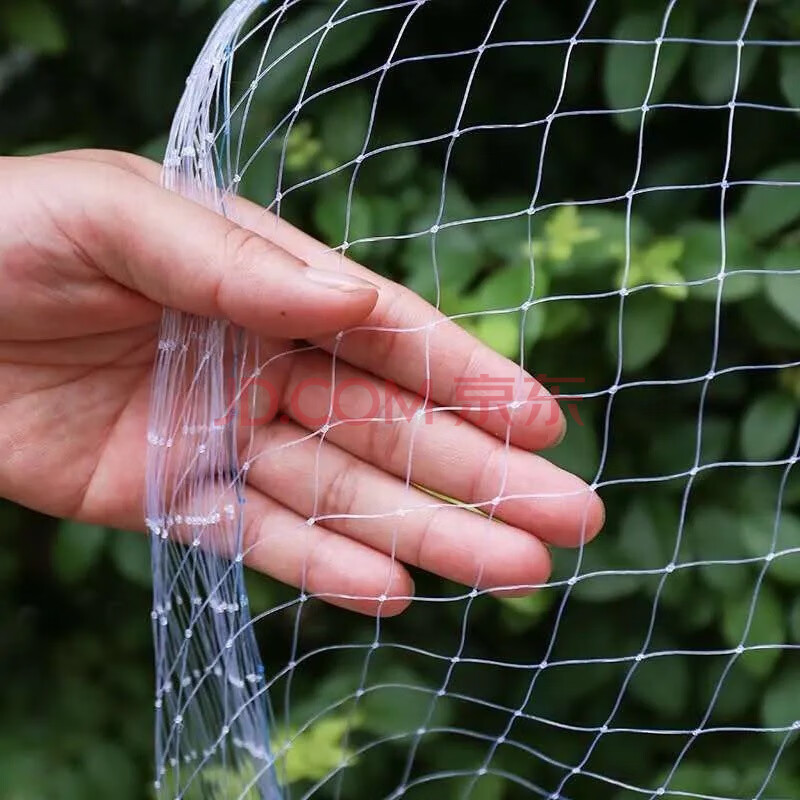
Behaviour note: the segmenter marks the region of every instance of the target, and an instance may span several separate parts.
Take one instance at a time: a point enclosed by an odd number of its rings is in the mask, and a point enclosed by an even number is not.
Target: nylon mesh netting
[[[685,0],[636,5],[587,0],[554,10],[529,0],[360,2],[236,0],[224,13],[191,71],[172,129],[164,170],[165,185],[267,234],[284,218],[324,240],[334,269],[352,258],[425,298],[442,313],[389,329],[366,324],[324,342],[267,341],[224,322],[165,312],[152,399],[147,519],[153,542],[157,794],[165,798],[614,798],[791,798],[798,790],[798,759],[792,748],[800,714],[799,609],[791,592],[800,582],[797,398],[800,394],[800,242],[792,226],[800,200],[800,166],[791,158],[798,131],[791,70],[797,42],[780,38],[774,3],[729,3],[724,14]],[[406,562],[411,529],[444,530],[460,565],[459,535],[493,538],[500,523],[558,515],[564,497],[520,473],[510,421],[549,414],[531,376],[559,398],[568,426],[566,440],[541,455],[583,478],[607,504],[605,531],[589,542],[586,501],[576,548],[552,548],[553,570],[531,584],[493,584],[491,563],[476,559],[450,581],[410,568],[417,585],[408,611],[393,617],[390,586],[369,595],[386,611],[373,619],[343,610],[359,593],[316,593],[307,563],[297,590],[259,576],[243,563],[265,570],[322,530],[346,535]],[[434,396],[442,338],[453,325],[465,329],[519,367],[486,375],[449,363],[448,403]],[[468,431],[479,413],[508,421],[491,431],[487,471],[454,501],[446,489],[475,440]],[[372,455],[389,461],[392,484],[384,493],[357,491],[354,481]],[[380,363],[413,351],[405,388],[380,378]],[[762,140],[760,120],[780,115],[782,138]],[[698,92],[681,97],[674,76],[692,69]],[[264,206],[256,223],[237,195]],[[375,387],[360,377],[364,362],[375,366]],[[350,446],[360,460],[342,461]]]

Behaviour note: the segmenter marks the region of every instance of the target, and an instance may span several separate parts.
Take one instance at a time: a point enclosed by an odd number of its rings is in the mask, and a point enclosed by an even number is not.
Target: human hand
[[[360,595],[377,599],[335,601],[365,613],[396,614],[406,606],[414,585],[407,571],[392,558],[480,588],[539,586],[548,579],[550,564],[548,545],[575,546],[592,538],[603,524],[603,505],[582,481],[531,452],[555,444],[566,426],[555,400],[540,389],[541,411],[531,424],[528,409],[434,413],[428,423],[416,426],[406,419],[332,426],[325,435],[322,460],[306,420],[327,414],[331,388],[303,395],[302,409],[288,399],[318,378],[330,381],[334,333],[357,325],[417,329],[439,319],[426,351],[425,336],[373,330],[348,332],[336,351],[336,380],[360,382],[386,406],[389,381],[401,388],[403,407],[418,408],[427,377],[431,402],[453,407],[459,378],[518,378],[519,367],[490,350],[408,290],[332,253],[309,237],[243,200],[236,209],[241,226],[160,187],[157,164],[121,153],[84,151],[0,161],[0,279],[0,495],[49,514],[123,528],[143,528],[146,437],[151,374],[163,305],[199,315],[224,317],[262,337],[268,351],[286,351],[294,338],[318,344],[277,360],[266,379],[281,400],[253,432],[260,456],[247,473],[249,565],[311,592]],[[491,519],[460,507],[433,503],[430,494],[405,483],[408,464],[414,485],[493,511]],[[323,518],[302,537],[290,535],[312,512]],[[363,517],[400,506],[417,510],[401,517]],[[413,433],[413,460],[407,457]]]

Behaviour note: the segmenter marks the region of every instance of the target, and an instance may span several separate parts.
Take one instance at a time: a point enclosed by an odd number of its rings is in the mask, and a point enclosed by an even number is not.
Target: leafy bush
[[[784,467],[797,438],[800,368],[742,369],[794,362],[800,345],[800,189],[758,183],[800,180],[797,112],[738,108],[725,203],[724,254],[720,232],[720,194],[737,48],[667,41],[648,104],[672,104],[648,112],[640,187],[676,187],[640,193],[626,205],[654,45],[583,43],[573,51],[565,107],[617,111],[555,121],[536,215],[476,225],[444,228],[436,240],[442,309],[495,348],[546,375],[582,376],[568,437],[547,457],[593,481],[601,473],[608,510],[606,532],[583,553],[578,580],[561,615],[562,585],[523,599],[478,598],[470,607],[468,646],[431,718],[431,698],[448,672],[441,660],[419,653],[454,654],[466,602],[417,605],[391,627],[391,641],[416,647],[378,650],[350,732],[341,727],[348,705],[322,712],[358,689],[364,654],[343,652],[299,664],[285,693],[291,711],[275,734],[283,741],[298,736],[283,769],[290,779],[310,786],[347,758],[343,796],[383,797],[404,769],[412,732],[425,725],[413,775],[444,769],[475,770],[523,698],[557,623],[555,647],[513,732],[528,749],[499,746],[491,766],[553,792],[568,765],[578,764],[625,689],[613,726],[631,731],[735,725],[742,734],[700,735],[669,782],[669,790],[718,796],[800,797],[800,756],[789,747],[769,774],[784,734],[747,735],[748,729],[785,727],[800,717],[800,659],[780,643],[800,644],[800,479]],[[6,676],[0,698],[0,798],[148,797],[151,686],[147,542],[134,536],[45,519],[7,505],[2,510],[0,601],[6,609],[1,645]],[[69,146],[122,147],[161,157],[170,118],[194,56],[220,8],[208,0],[111,4],[92,0],[6,0],[0,13],[1,150],[28,153]],[[398,149],[364,173],[352,198],[349,237],[425,230],[436,220],[442,180],[441,154]],[[468,219],[525,210],[531,198],[517,195],[519,170],[534,180],[539,139],[508,135],[501,144],[468,141],[448,172],[446,218]],[[688,737],[618,733],[604,736],[567,789],[570,798],[636,798],[622,783],[660,787]],[[287,139],[286,170],[293,181],[334,169],[359,153],[371,93],[355,88],[344,102],[317,103]],[[490,65],[472,100],[482,120],[544,118],[561,75],[563,52],[541,47],[517,56],[508,73]],[[442,64],[427,62],[384,102],[397,142],[451,129],[453,115],[438,75],[452,76]],[[738,97],[747,104],[800,107],[800,58],[795,48],[755,43],[743,48]],[[352,255],[434,299],[429,239],[356,243]],[[346,176],[333,176],[287,198],[285,213],[326,241],[344,239]],[[598,5],[587,39],[655,40],[665,5],[612,0]],[[708,41],[737,38],[746,4],[678,2],[668,35]],[[371,642],[375,623],[311,603],[301,622],[306,653],[336,642]],[[507,27],[545,39],[569,36],[586,1],[509,4]],[[364,18],[363,30],[328,50],[319,74],[330,83],[380,49],[389,35],[377,13]],[[800,38],[800,5],[794,0],[764,0],[746,37],[759,42]],[[444,50],[470,27],[456,2],[440,0],[426,28],[411,31],[415,51]],[[258,131],[273,122],[304,62],[288,59],[252,116]],[[245,194],[271,201],[279,147],[268,151],[242,181]],[[487,773],[473,787],[481,800],[529,796],[525,787]],[[278,668],[292,647],[293,616],[269,622],[269,650]],[[251,605],[264,611],[289,596],[288,590],[250,574]],[[304,3],[283,35],[296,37],[328,18],[326,10]],[[536,261],[535,303],[527,312],[521,354],[518,313],[475,313],[518,308],[528,297],[531,252]],[[469,779],[415,787],[413,797],[460,797]],[[576,553],[555,553],[555,581],[567,581],[576,571]],[[418,592],[429,596],[462,590],[419,575]],[[248,776],[207,775],[222,795]],[[728,665],[729,651],[741,644],[766,647],[745,653]],[[360,758],[358,747],[377,736],[387,743]],[[765,576],[750,620],[752,592],[762,570]],[[511,672],[492,665],[501,660],[530,665]],[[644,643],[646,655],[627,683],[626,676]],[[658,601],[656,635],[648,637],[654,598]],[[622,384],[611,407],[601,389]],[[704,383],[716,342],[715,378]],[[317,715],[320,722],[300,733],[297,726]],[[599,791],[590,773],[611,778]],[[621,319],[618,289],[627,290]]]

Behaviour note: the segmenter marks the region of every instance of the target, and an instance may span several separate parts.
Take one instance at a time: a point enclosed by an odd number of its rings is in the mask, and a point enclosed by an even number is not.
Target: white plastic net
[[[442,312],[381,326],[365,325],[324,342],[270,342],[224,323],[168,311],[164,317],[152,400],[147,518],[153,541],[157,791],[164,798],[392,797],[788,798],[796,795],[798,761],[790,746],[800,715],[799,617],[790,590],[800,582],[797,398],[800,385],[800,250],[791,227],[800,195],[800,167],[790,162],[758,174],[761,115],[784,115],[786,137],[796,136],[796,114],[771,77],[752,83],[756,51],[791,61],[796,43],[771,37],[774,3],[731,3],[723,19],[701,28],[702,4],[679,0],[611,15],[602,1],[567,5],[556,14],[528,0],[362,2],[237,0],[224,13],[192,71],[173,126],[164,171],[166,185],[266,234],[284,230],[271,215],[316,228],[341,270],[349,257],[409,286]],[[540,386],[561,400],[569,431],[551,459],[584,479],[607,502],[607,526],[595,542],[597,508],[580,485],[549,478],[524,452],[544,443],[558,420]],[[509,551],[517,571],[494,563],[512,527],[577,547],[553,550],[553,574],[525,562],[531,550]],[[416,588],[408,611],[398,577],[329,546],[332,533],[412,565]],[[502,354],[491,374],[450,361],[442,342],[457,324]],[[693,52],[704,101],[672,95],[672,79]],[[247,574],[243,562],[274,574],[295,557],[296,590]],[[319,592],[312,577],[329,551],[343,590]],[[381,611],[373,621],[332,607],[357,605],[361,594]],[[581,107],[601,64],[604,105]],[[485,468],[473,476],[462,468],[478,448]],[[235,202],[239,194],[265,206],[261,218]],[[444,579],[413,570],[437,562]],[[380,483],[368,462],[386,470]]]

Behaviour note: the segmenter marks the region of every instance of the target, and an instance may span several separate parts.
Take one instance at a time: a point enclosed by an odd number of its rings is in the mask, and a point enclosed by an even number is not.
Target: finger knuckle
[[[255,263],[269,256],[276,247],[254,232],[236,225],[230,225],[225,234],[223,244],[223,262],[226,272],[246,272],[252,269]]]
[[[406,454],[401,452],[406,437],[407,425],[404,419],[398,418],[388,422],[369,423],[367,430],[367,449],[369,460],[373,463],[388,463],[391,468],[398,469],[407,459]]]
[[[247,285],[247,278],[254,273],[258,265],[268,258],[275,247],[254,232],[233,224],[225,232],[221,247],[222,251],[219,257],[220,270],[218,265],[212,265],[212,271],[218,271],[215,292],[216,307],[224,313],[230,305],[231,295],[240,293],[243,286]]]
[[[347,464],[337,471],[322,493],[319,508],[322,515],[348,516],[353,513],[357,503],[358,493],[358,467],[354,464]]]

